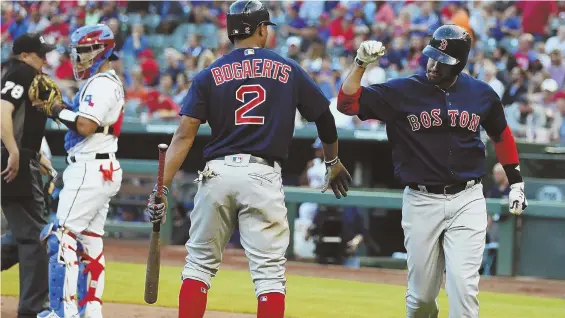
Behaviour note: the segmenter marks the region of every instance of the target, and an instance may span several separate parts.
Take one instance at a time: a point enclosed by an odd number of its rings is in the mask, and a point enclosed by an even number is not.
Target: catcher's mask
[[[73,66],[73,72],[76,80],[86,79],[95,74],[106,60],[115,60],[117,57],[114,52],[115,44],[114,35],[109,27],[102,24],[91,26],[85,26],[78,29],[71,35],[70,44],[70,55]]]

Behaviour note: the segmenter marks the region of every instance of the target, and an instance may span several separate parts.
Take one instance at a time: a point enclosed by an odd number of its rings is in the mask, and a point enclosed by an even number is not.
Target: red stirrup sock
[[[203,318],[206,309],[208,288],[206,284],[197,280],[185,279],[183,281],[179,296],[179,318]]]
[[[274,292],[270,293],[263,294],[258,297],[258,305],[257,318],[283,318],[285,309],[285,295],[280,293]]]

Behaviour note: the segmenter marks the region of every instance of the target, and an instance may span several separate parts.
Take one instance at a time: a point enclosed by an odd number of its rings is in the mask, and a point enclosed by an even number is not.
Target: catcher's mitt
[[[52,105],[62,102],[62,95],[60,90],[56,83],[50,78],[45,74],[37,74],[33,80],[30,86],[29,93],[29,97],[31,101],[34,106],[40,109],[48,116],[52,116]]]

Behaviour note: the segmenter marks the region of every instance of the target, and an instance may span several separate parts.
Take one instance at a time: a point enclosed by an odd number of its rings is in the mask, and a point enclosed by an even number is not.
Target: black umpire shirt
[[[3,64],[3,72],[1,80],[1,99],[10,102],[15,106],[12,115],[14,135],[20,154],[20,163],[18,175],[15,180],[8,184],[2,178],[2,196],[25,196],[30,191],[32,179],[29,170],[30,160],[38,160],[42,139],[44,135],[47,117],[38,109],[32,106],[28,92],[31,84],[34,78],[38,73],[33,67],[23,62],[16,59],[12,59]],[[2,169],[6,168],[9,153],[2,142]]]

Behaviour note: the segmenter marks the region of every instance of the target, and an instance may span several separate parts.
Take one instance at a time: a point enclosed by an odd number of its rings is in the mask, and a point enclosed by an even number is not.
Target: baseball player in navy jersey
[[[247,256],[258,302],[257,317],[279,318],[284,316],[286,287],[285,270],[285,255],[289,242],[289,229],[282,185],[281,163],[285,161],[293,135],[296,110],[309,121],[315,122],[323,146],[326,165],[326,177],[322,193],[331,187],[337,199],[346,195],[351,177],[338,158],[338,139],[334,120],[329,107],[330,103],[315,83],[298,64],[265,48],[270,22],[269,12],[264,4],[257,0],[241,0],[233,3],[228,10],[227,21],[228,36],[236,48],[215,62],[195,76],[191,87],[182,104],[180,124],[167,151],[164,174],[165,195],[175,173],[179,169],[192,145],[200,124],[208,122],[212,132],[211,142],[204,148],[205,168],[199,175],[195,206],[191,214],[190,238],[186,244],[188,254],[182,274],[183,281],[179,296],[179,318],[203,317],[206,306],[208,289],[219,268],[225,246],[238,222],[243,246]],[[149,199],[148,208],[153,222],[165,222],[166,204],[154,204],[154,190]]]
[[[423,52],[428,58],[426,73],[365,87],[360,87],[360,81],[367,65],[377,61],[385,53],[382,44],[376,41],[365,41],[359,47],[353,68],[341,87],[338,98],[338,108],[342,113],[358,116],[361,120],[374,119],[385,121],[388,137],[391,144],[395,173],[406,186],[403,195],[402,221],[408,258],[408,287],[406,295],[407,317],[437,317],[439,310],[436,299],[446,270],[446,291],[449,298],[450,318],[479,317],[479,304],[477,299],[480,269],[484,247],[487,223],[486,203],[483,193],[481,179],[485,174],[485,147],[480,138],[480,126],[494,142],[497,156],[505,171],[511,185],[509,197],[510,213],[519,214],[527,207],[516,145],[506,122],[501,101],[493,89],[487,84],[461,72],[466,65],[471,45],[471,38],[463,28],[453,25],[445,25],[438,28]]]

